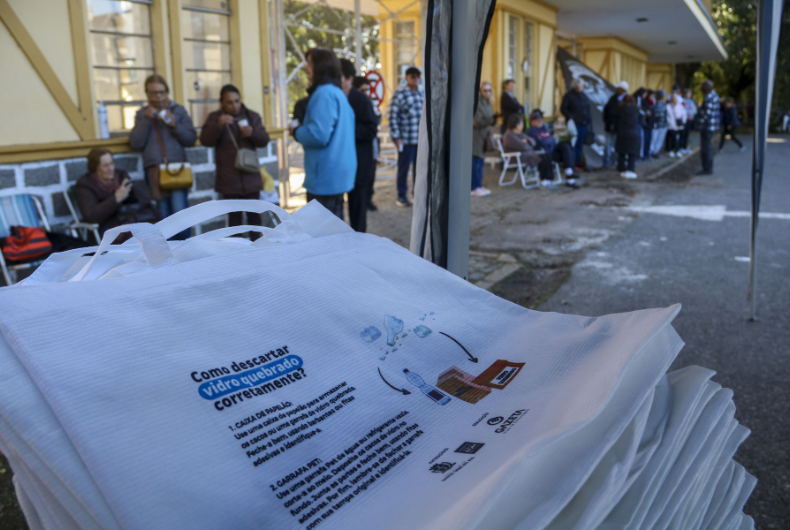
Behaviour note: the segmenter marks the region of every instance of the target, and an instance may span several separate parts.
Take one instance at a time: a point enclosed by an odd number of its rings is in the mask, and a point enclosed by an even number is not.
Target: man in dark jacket
[[[626,81],[622,81],[615,86],[615,94],[611,96],[603,110],[603,118],[605,126],[606,138],[606,143],[603,160],[603,166],[606,167],[610,165],[611,155],[614,149],[617,126],[617,112],[619,104],[627,93],[629,86]]]
[[[375,173],[374,142],[378,133],[378,120],[369,98],[353,86],[356,71],[354,65],[348,59],[341,59],[341,88],[347,96],[355,116],[355,142],[357,161],[357,168],[354,187],[348,194],[349,224],[357,232],[366,232],[366,218],[370,196],[370,189],[373,184]]]
[[[238,89],[232,85],[225,85],[220,92],[221,109],[211,113],[203,126],[200,137],[201,145],[215,148],[216,174],[215,191],[222,195],[222,199],[236,199],[259,200],[262,188],[262,180],[260,172],[243,171],[234,167],[238,151],[243,148],[255,150],[268,144],[269,136],[264,127],[260,115],[246,108],[241,101]],[[242,225],[242,212],[234,212],[229,215],[229,227]],[[261,226],[261,215],[247,212],[247,224]],[[257,239],[258,234],[251,234],[252,240]]]
[[[577,136],[574,151],[576,165],[580,166],[583,152],[583,148],[588,131],[592,134],[592,121],[589,100],[584,92],[585,84],[583,80],[579,79],[574,79],[571,85],[571,90],[568,91],[563,98],[560,110],[567,121],[573,120],[577,130]]]
[[[515,96],[515,81],[512,79],[507,79],[502,83],[503,90],[500,101],[500,108],[502,119],[501,134],[506,133],[508,120],[511,115],[518,115],[523,117],[524,113],[524,107],[518,101]]]

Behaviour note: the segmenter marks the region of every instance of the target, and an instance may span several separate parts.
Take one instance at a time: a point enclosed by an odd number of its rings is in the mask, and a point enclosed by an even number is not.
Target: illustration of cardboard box
[[[453,366],[438,377],[437,387],[451,395],[457,398],[472,404],[476,403],[483,399],[490,394],[491,389],[473,382],[474,376],[464,371],[457,367]]]
[[[504,360],[497,360],[487,369],[481,374],[472,380],[474,384],[487,387],[499,389],[503,389],[513,380],[523,367],[525,363],[516,363]]]

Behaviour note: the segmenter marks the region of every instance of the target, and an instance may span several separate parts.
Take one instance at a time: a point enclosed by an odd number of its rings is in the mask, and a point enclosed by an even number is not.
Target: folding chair
[[[515,152],[505,153],[501,137],[497,137],[496,141],[503,164],[503,169],[499,181],[499,186],[505,186],[514,184],[519,177],[521,179],[522,185],[525,189],[532,189],[540,186],[540,177],[537,167],[527,167],[525,171],[521,161],[521,152]],[[517,169],[511,181],[505,182],[506,175],[509,169]]]
[[[19,194],[0,197],[0,238],[7,237],[10,233],[10,226],[41,227],[49,233],[50,228],[42,205],[38,198],[29,194]],[[0,251],[0,266],[7,286],[13,285],[16,281],[16,271],[34,268],[40,265],[44,260],[40,260],[18,264],[7,264]]]
[[[74,205],[76,201],[74,196],[75,192],[75,186],[71,185],[63,194],[68,208],[72,216],[73,222],[68,227],[69,232],[73,237],[77,237],[87,241],[89,231],[93,235],[98,245],[101,244],[101,238],[98,230],[99,226],[97,223],[87,223],[82,220],[81,214]]]

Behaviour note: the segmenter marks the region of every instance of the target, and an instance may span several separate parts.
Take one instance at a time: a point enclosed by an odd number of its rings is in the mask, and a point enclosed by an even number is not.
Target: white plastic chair
[[[496,137],[495,140],[499,150],[503,163],[503,169],[499,181],[499,186],[506,186],[514,184],[518,178],[520,178],[524,189],[533,189],[540,186],[540,177],[537,167],[531,167],[527,166],[525,170],[521,162],[521,152],[515,152],[505,153],[501,137]],[[516,169],[513,178],[509,181],[505,182],[506,175],[509,169]],[[535,153],[541,153],[539,150]]]

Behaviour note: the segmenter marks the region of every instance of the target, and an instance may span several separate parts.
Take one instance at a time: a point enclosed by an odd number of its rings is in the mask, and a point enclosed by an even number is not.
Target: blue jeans
[[[166,197],[157,201],[157,203],[160,215],[163,219],[171,215],[188,207],[188,189],[179,189],[177,190],[170,190],[169,195]],[[171,240],[184,240],[190,237],[191,233],[191,229],[187,229],[182,232],[172,237]]]
[[[581,164],[582,158],[583,148],[585,144],[585,140],[587,135],[588,125],[577,125],[577,133],[578,135],[574,146],[575,164]]]
[[[652,135],[653,131],[652,127],[642,127],[643,135],[643,159],[647,160],[651,159],[651,149]]]
[[[478,188],[482,187],[483,174],[484,164],[484,158],[474,157],[473,155],[472,166],[472,172],[471,189],[474,190]]]
[[[408,192],[408,185],[407,180],[409,169],[409,167],[412,167],[413,175],[413,181],[416,173],[417,144],[403,144],[398,156],[397,183],[397,189],[398,197],[406,197]]]

